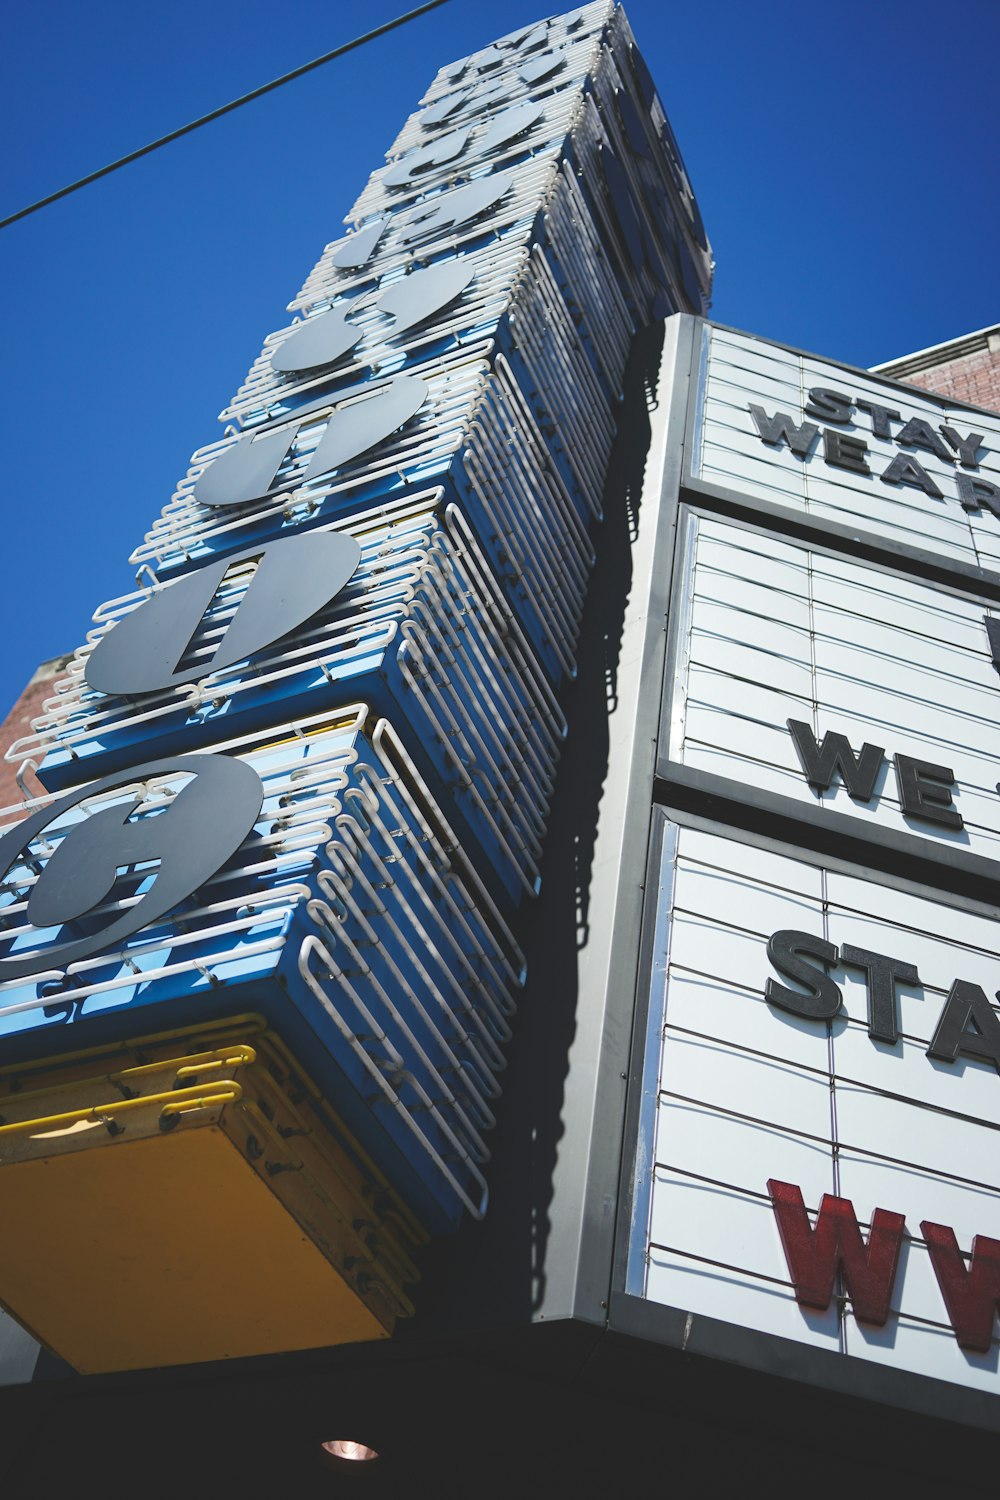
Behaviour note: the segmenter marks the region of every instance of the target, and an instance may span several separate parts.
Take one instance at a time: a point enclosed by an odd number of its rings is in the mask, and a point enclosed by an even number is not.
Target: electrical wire
[[[163,136],[0,220],[0,230],[172,142],[292,81],[444,4],[448,0],[427,0],[424,4],[342,45]]]

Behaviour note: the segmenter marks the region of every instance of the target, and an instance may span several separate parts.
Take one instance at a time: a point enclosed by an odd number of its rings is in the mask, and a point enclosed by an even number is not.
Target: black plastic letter
[[[848,424],[852,419],[854,402],[851,396],[824,388],[812,388],[808,394],[808,399],[803,412],[808,416],[827,422],[838,424]]]
[[[919,447],[950,463],[954,463],[954,458],[940,435],[924,420],[917,418],[911,418],[897,435],[895,441],[900,445],[906,447]]]
[[[896,485],[904,485],[919,489],[934,498],[943,499],[942,491],[917,459],[898,453],[880,477],[886,483]]]
[[[848,793],[855,800],[867,802],[874,796],[876,782],[884,760],[884,749],[866,742],[857,757],[846,736],[828,730],[818,745],[810,725],[789,719],[787,723],[802,768],[810,785],[821,791],[829,790],[839,772]]]
[[[947,767],[921,761],[905,755],[895,754],[893,760],[901,808],[903,814],[934,822],[946,827],[958,830],[964,826],[962,817],[953,805],[951,789],[955,784],[953,772]]]
[[[897,410],[883,406],[877,403],[858,399],[856,403],[858,409],[867,413],[871,419],[873,435],[882,439],[891,439],[892,435],[889,424],[891,420],[901,420],[900,414]]]
[[[964,468],[973,469],[978,468],[977,452],[984,439],[984,434],[974,432],[963,438],[955,427],[948,425],[944,425],[940,429],[943,436],[959,455],[959,462]]]
[[[898,1040],[899,1032],[895,988],[896,981],[917,986],[920,982],[916,967],[904,961],[847,944],[841,946],[840,955],[842,963],[865,969],[867,998],[868,1032],[872,1040],[880,1040],[895,1044]]]
[[[959,1053],[991,1062],[1000,1074],[1000,1023],[984,991],[977,984],[957,979],[953,983],[926,1055],[944,1061],[955,1062]]]
[[[796,930],[781,930],[771,935],[767,945],[768,958],[779,974],[802,985],[807,993],[791,990],[768,977],[765,994],[768,1003],[808,1019],[829,1020],[838,1014],[842,1000],[840,989],[824,970],[816,967],[808,960],[816,960],[825,965],[835,964],[839,956],[836,946],[822,938]]]
[[[849,471],[863,475],[869,475],[871,471],[865,457],[867,450],[867,442],[854,436],[828,429],[823,429],[824,461],[829,465],[839,467]]]
[[[973,477],[967,474],[959,473],[955,476],[963,509],[969,512],[976,511],[985,506],[1000,520],[1000,486],[979,477]]]
[[[1000,618],[985,615],[984,620],[992,658],[993,666],[1000,672]]]
[[[793,418],[784,413],[778,412],[770,418],[762,408],[751,403],[748,408],[762,441],[771,446],[780,447],[783,441],[796,456],[803,458],[808,456],[820,428],[811,423],[796,424]]]

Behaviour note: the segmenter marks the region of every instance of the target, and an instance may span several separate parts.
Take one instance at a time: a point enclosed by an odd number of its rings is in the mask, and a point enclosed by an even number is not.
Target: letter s
[[[823,939],[804,932],[786,929],[777,931],[768,939],[767,950],[769,960],[779,974],[802,985],[807,993],[791,990],[769,977],[764,994],[768,1003],[808,1019],[829,1020],[838,1014],[842,1001],[841,991],[825,971],[816,967],[808,960],[817,960],[825,966],[838,962],[838,951],[835,945]]]

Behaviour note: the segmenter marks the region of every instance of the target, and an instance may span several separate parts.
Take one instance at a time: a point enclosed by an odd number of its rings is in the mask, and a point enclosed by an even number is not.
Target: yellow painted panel
[[[309,1239],[220,1128],[210,1125],[139,1140],[111,1140],[85,1151],[0,1166],[0,1290],[10,1312],[82,1374],[238,1357],[386,1337],[386,1330]]]
[[[145,1045],[129,1064],[95,1077],[93,1055],[88,1070],[62,1058],[56,1068],[32,1071],[30,1085],[0,1098],[0,1166],[112,1149],[144,1139],[218,1126],[315,1245],[390,1332],[397,1317],[411,1315],[414,1308],[403,1287],[419,1275],[407,1251],[408,1229],[392,1211],[392,1201],[338,1137],[338,1120],[327,1109],[321,1119],[303,1093],[303,1076],[292,1079],[263,1036],[254,1037],[266,1056],[244,1042],[230,1038],[220,1047],[177,1055],[176,1041],[170,1048]]]
[[[172,1065],[193,1060],[182,1055],[188,1043],[192,1052],[249,1046],[258,1053],[262,1069],[273,1081],[268,1088],[269,1097],[284,1096],[284,1105],[306,1114],[309,1134],[337,1159],[339,1174],[367,1197],[369,1213],[372,1187],[394,1222],[398,1247],[425,1244],[429,1236],[343,1123],[299,1062],[259,1016],[251,1014],[129,1040],[114,1047],[59,1054],[44,1061],[21,1065],[0,1074],[0,1118],[12,1120],[35,1118],[46,1110],[31,1107],[32,1099],[57,1089],[61,1101],[48,1108],[63,1108],[70,1101],[68,1085],[82,1082],[91,1090],[101,1071],[107,1081],[130,1069]],[[407,1264],[408,1279],[415,1279],[415,1270]],[[88,1104],[97,1102],[89,1092],[85,1097]],[[114,1090],[107,1097],[118,1098]]]

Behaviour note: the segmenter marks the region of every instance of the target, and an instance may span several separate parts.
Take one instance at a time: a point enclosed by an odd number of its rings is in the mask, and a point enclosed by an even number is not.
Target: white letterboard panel
[[[656,910],[646,912],[653,938],[640,1143],[636,1154],[628,1291],[650,1302],[996,1393],[1000,1385],[997,1338],[987,1354],[963,1352],[955,1337],[921,1232],[923,1220],[952,1227],[967,1258],[974,1235],[1000,1238],[1000,1079],[991,1062],[960,1056],[955,1063],[931,1060],[926,1051],[956,977],[981,985],[991,1003],[1000,975],[998,922],[926,895],[725,836],[671,823],[660,813],[663,831]],[[798,1304],[768,1193],[769,1178],[799,1186],[813,1226],[823,1193],[850,1199],[865,1237],[876,1207],[905,1215],[905,1233],[885,1326],[860,1323],[837,1288],[826,1312]],[[807,932],[836,946],[839,958],[827,971],[842,993],[841,1009],[831,1021],[805,1019],[767,1002],[768,937],[784,928]],[[838,961],[844,944],[892,956],[915,965],[920,983],[895,985],[900,1039],[894,1044],[870,1040],[865,971]]]
[[[928,394],[731,330],[704,324],[697,407],[690,461],[691,478],[785,508],[819,523],[843,526],[957,563],[1000,571],[1000,518],[986,503],[971,512],[964,509],[962,479],[985,481],[1000,511],[1000,418],[934,398]],[[965,463],[941,429],[947,427],[963,441],[978,433],[981,439]],[[787,416],[798,431],[801,453],[771,425],[779,415]],[[846,406],[810,400],[815,389],[848,398]],[[762,423],[775,441],[766,441],[750,408],[763,412]],[[866,410],[857,403],[884,408],[890,416]],[[922,473],[899,463],[918,463]],[[866,473],[844,464],[863,464]],[[930,432],[910,425],[922,421]]]
[[[1000,859],[1000,675],[992,660],[985,619],[1000,614],[999,606],[867,563],[716,519],[689,514],[682,529],[672,613],[676,635],[674,669],[666,691],[661,752],[672,761],[851,817],[876,837],[881,826],[993,859]],[[839,773],[825,792],[809,785],[787,721],[806,723],[819,745],[828,732],[843,734],[857,754],[866,742],[886,752],[869,800],[850,796]],[[955,776],[950,797],[965,826],[956,828],[902,811],[892,760],[897,754],[947,769]]]

